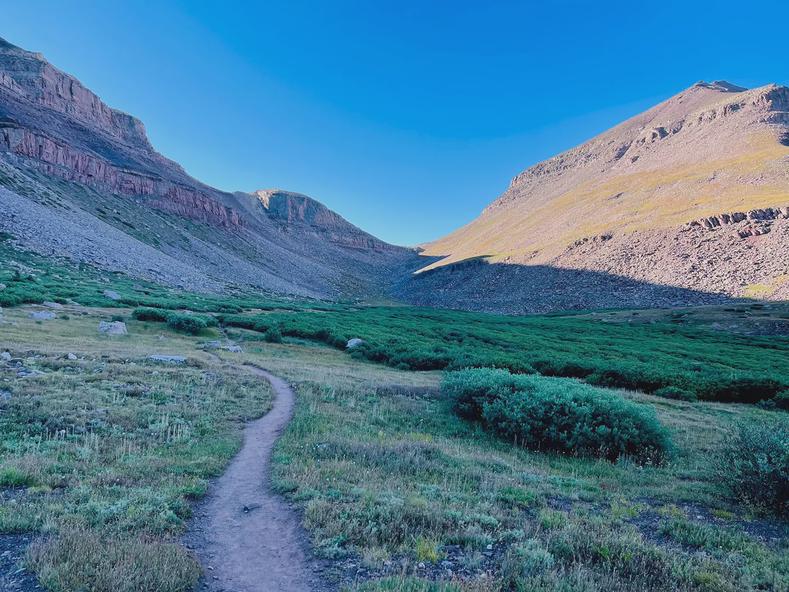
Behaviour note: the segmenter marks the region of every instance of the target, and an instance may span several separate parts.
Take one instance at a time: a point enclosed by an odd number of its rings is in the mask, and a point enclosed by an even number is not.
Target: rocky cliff
[[[225,282],[255,286],[274,291],[323,297],[376,295],[385,294],[392,275],[402,268],[413,269],[414,251],[389,245],[362,231],[308,196],[281,191],[258,192],[253,194],[223,192],[193,179],[178,164],[156,152],[149,141],[141,120],[107,106],[97,95],[35,53],[26,51],[0,39],[0,182],[8,191],[0,194],[0,230],[12,233],[22,245],[47,253],[63,255],[195,289],[216,289]],[[113,236],[112,240],[86,240],[94,233]],[[35,231],[46,211],[46,231]]]

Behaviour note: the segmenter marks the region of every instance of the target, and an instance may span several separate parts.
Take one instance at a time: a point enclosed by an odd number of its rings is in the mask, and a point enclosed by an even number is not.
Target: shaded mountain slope
[[[271,291],[318,297],[367,296],[386,294],[392,277],[414,269],[414,251],[390,245],[362,231],[315,200],[302,195],[276,190],[260,191],[253,194],[221,192],[192,178],[177,164],[154,151],[139,120],[109,107],[78,81],[49,64],[43,57],[0,40],[0,186],[0,230],[11,233],[20,244],[48,254],[61,255],[192,289],[218,290],[229,285],[248,285]]]

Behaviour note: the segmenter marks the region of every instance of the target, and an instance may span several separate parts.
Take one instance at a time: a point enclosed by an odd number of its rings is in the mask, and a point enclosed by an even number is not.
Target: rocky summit
[[[577,147],[526,169],[512,180],[508,189],[471,223],[449,235],[424,246],[423,254],[434,258],[398,289],[403,297],[415,303],[515,312],[610,306],[665,306],[719,301],[731,297],[789,299],[789,88],[773,84],[750,90],[722,81],[710,83],[700,82],[668,100]]]
[[[111,108],[75,78],[57,69],[41,56],[0,40],[0,231],[11,234],[20,246],[48,255],[61,256],[146,279],[193,290],[216,291],[232,286],[247,286],[272,292],[324,298],[367,297],[388,293],[391,279],[416,269],[415,251],[390,245],[362,231],[315,200],[299,194],[276,190],[228,193],[208,186],[189,176],[180,165],[154,151],[141,120]]]
[[[701,82],[579,146],[526,169],[470,224],[417,250],[391,245],[361,230],[311,197],[280,189],[228,192],[202,184],[152,147],[140,120],[107,106],[97,95],[38,55],[0,40],[0,229],[20,247],[191,290],[216,292],[235,287],[328,299],[394,297],[414,304],[516,313],[582,308],[668,306],[722,302],[731,298],[789,299],[789,88],[771,85],[749,90],[727,82]]]

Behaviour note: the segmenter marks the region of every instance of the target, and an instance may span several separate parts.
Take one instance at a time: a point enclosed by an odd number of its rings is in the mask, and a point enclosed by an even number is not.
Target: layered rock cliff
[[[193,179],[176,163],[157,153],[149,141],[139,119],[111,108],[76,79],[54,67],[41,56],[0,40],[0,183],[10,191],[0,194],[0,229],[12,233],[21,244],[49,254],[63,255],[195,289],[215,289],[224,282],[253,285],[274,291],[323,297],[386,294],[392,275],[413,267],[414,251],[386,244],[352,225],[337,214],[309,197],[277,190],[252,194],[223,192]],[[106,234],[109,226],[114,240],[85,240],[92,233]],[[43,211],[48,211],[46,232],[35,231]],[[190,271],[175,275],[183,280],[173,280],[175,269]],[[150,256],[153,248],[162,256]]]

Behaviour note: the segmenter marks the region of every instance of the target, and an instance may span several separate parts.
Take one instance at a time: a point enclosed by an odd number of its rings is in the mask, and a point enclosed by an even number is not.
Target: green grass
[[[196,295],[15,251],[0,242],[3,317],[0,344],[41,374],[20,379],[6,368],[0,387],[12,394],[0,403],[0,490],[12,492],[0,508],[0,532],[47,532],[30,553],[29,562],[49,590],[188,590],[199,570],[189,552],[177,543],[192,505],[238,449],[241,421],[266,411],[269,390],[213,357],[197,348],[201,340],[221,337],[220,328],[245,346],[234,362],[252,361],[288,379],[298,392],[297,413],[275,451],[273,466],[275,487],[303,510],[304,523],[318,554],[365,568],[352,588],[361,591],[461,592],[528,591],[600,592],[671,591],[691,592],[788,591],[789,555],[785,522],[749,516],[752,509],[719,481],[715,464],[741,421],[764,424],[785,414],[776,402],[772,410],[710,400],[756,402],[789,385],[789,340],[710,329],[721,317],[747,325],[749,316],[773,319],[783,311],[746,303],[734,310],[620,311],[514,317],[401,307],[285,300],[240,292],[229,296]],[[439,395],[440,370],[487,365],[635,390],[607,391],[566,380],[561,382],[605,398],[650,409],[673,443],[673,454],[662,464],[637,465],[627,456],[611,461],[522,447],[456,415],[452,402]],[[225,327],[200,327],[201,337],[179,332],[165,322],[170,316],[223,319]],[[34,323],[20,302],[66,302],[55,320]],[[97,334],[97,324],[118,315],[125,317],[130,335],[116,338]],[[146,362],[150,353],[185,354],[189,363],[176,367]],[[344,348],[347,338],[361,337],[367,343],[349,353]],[[108,287],[122,294],[118,302],[102,296]],[[134,306],[162,311],[132,316]],[[541,384],[548,379],[528,375],[527,380]]]
[[[38,325],[20,315],[5,335],[18,340],[1,344],[23,359],[24,366],[42,374],[16,379],[14,368],[0,367],[0,378],[8,382],[12,397],[0,403],[0,488],[12,488],[15,493],[0,506],[0,533],[40,531],[54,536],[44,539],[31,550],[30,565],[49,589],[59,591],[188,590],[199,574],[199,568],[189,551],[176,542],[191,514],[191,502],[205,494],[210,479],[219,475],[240,446],[242,422],[266,412],[272,398],[267,384],[252,376],[210,361],[209,357],[193,355],[196,342],[176,335],[163,341],[146,332],[144,325],[131,325],[133,336],[110,339],[96,332],[97,319],[103,316],[92,311],[69,320],[57,320]],[[189,353],[189,364],[178,367],[147,362],[145,354],[154,343],[165,351]],[[48,335],[47,349],[29,349],[43,335]],[[64,352],[78,352],[77,360],[65,359]]]
[[[785,590],[789,575],[789,556],[786,545],[749,534],[749,521],[701,519],[681,508],[703,506],[742,516],[716,480],[708,458],[721,448],[733,421],[740,417],[767,418],[770,414],[753,408],[669,401],[634,394],[629,397],[655,407],[661,422],[669,427],[678,447],[677,456],[665,466],[639,468],[628,462],[615,463],[527,451],[491,436],[478,427],[455,416],[448,400],[408,392],[407,379],[397,377],[402,394],[395,394],[377,379],[316,373],[315,377],[301,375],[297,416],[276,450],[274,474],[278,488],[304,507],[305,521],[318,552],[330,558],[358,557],[371,572],[385,574],[388,563],[415,575],[409,578],[390,577],[360,586],[358,590],[537,590],[598,591]],[[462,583],[433,584],[421,576],[417,562],[440,563],[455,544],[463,551],[449,555],[456,575],[464,575]],[[677,527],[680,515],[686,524],[719,537],[683,534]],[[700,556],[691,540],[716,551]]]

